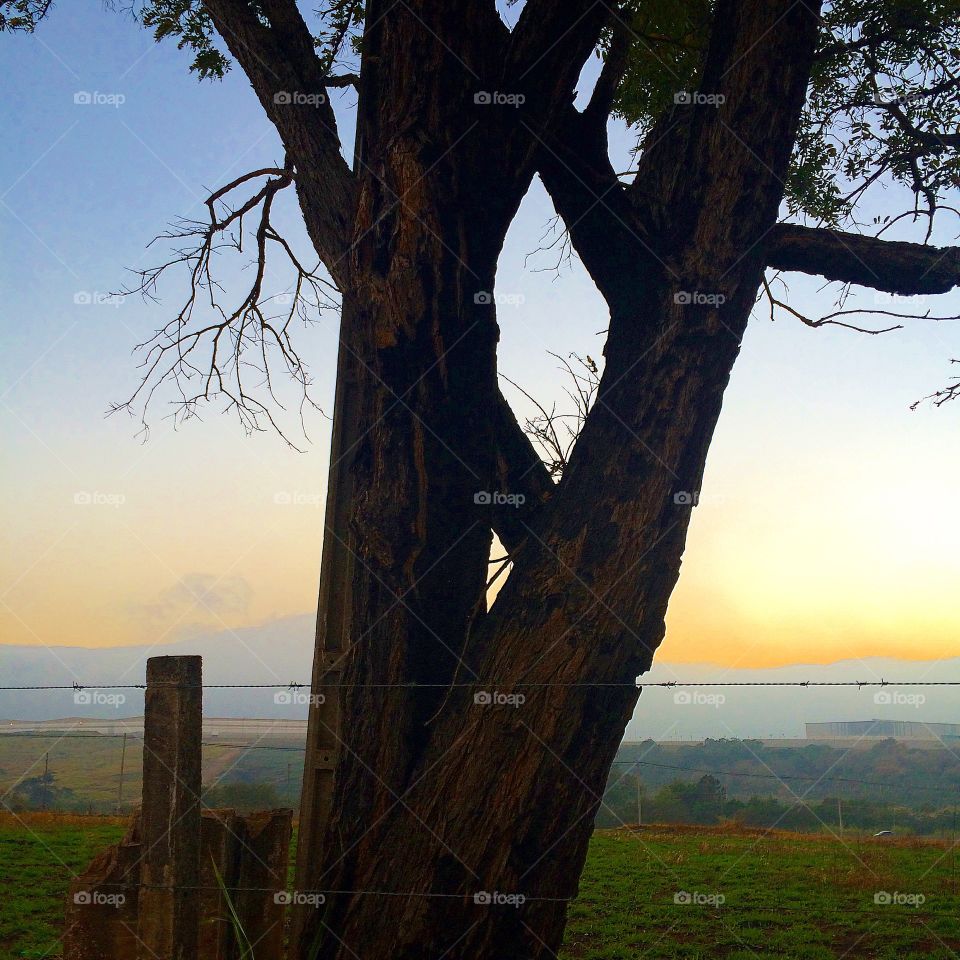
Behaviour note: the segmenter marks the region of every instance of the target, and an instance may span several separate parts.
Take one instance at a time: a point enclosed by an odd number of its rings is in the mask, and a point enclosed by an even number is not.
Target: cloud
[[[212,574],[194,572],[183,575],[175,584],[161,592],[154,602],[133,604],[129,610],[133,618],[153,627],[179,624],[184,627],[206,624],[217,625],[226,623],[236,617],[244,616],[247,612],[252,594],[252,588],[247,580],[240,576],[220,576]]]

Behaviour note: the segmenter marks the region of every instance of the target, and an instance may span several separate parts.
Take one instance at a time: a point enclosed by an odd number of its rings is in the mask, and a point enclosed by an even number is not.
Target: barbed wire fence
[[[502,682],[481,679],[450,684],[380,683],[353,684],[341,683],[324,684],[325,689],[358,686],[376,689],[409,689],[419,687],[457,687],[499,691],[551,687],[606,688],[615,687],[654,688],[679,690],[729,688],[846,688],[850,689],[887,688],[960,688],[960,680],[823,680],[814,679],[771,681],[722,680],[702,681],[693,680],[641,681],[620,683]],[[637,758],[617,757],[612,768],[639,775],[643,768],[669,770],[683,775],[708,776],[764,782],[850,785],[880,790],[902,791],[905,784],[859,777],[747,771],[667,763]],[[74,727],[55,728],[48,726],[58,721],[15,721],[17,729],[0,729],[0,740],[46,739],[58,742],[77,739],[100,743],[112,739],[135,745],[142,734],[135,729],[114,733],[99,732],[96,727],[110,727],[139,718],[83,718],[84,730]],[[255,741],[232,742],[218,739],[202,740],[201,748],[298,754],[305,754],[305,746],[289,742],[294,736],[291,731],[273,733],[270,726],[297,723],[306,723],[299,718],[218,718],[227,721],[260,725],[261,736]],[[66,684],[2,684],[0,692],[73,692],[75,701],[89,691],[146,690],[146,683],[125,682],[89,683],[75,680]],[[281,683],[265,682],[180,684],[156,684],[206,690],[275,690],[275,702],[290,702],[281,699],[309,688],[309,684],[296,681]],[[957,798],[946,796],[945,787],[910,783],[909,790],[941,795],[946,809],[960,801],[960,783]],[[295,801],[300,785],[299,772],[295,778],[288,763],[284,800]],[[9,787],[0,786],[0,800],[5,802],[36,764],[36,759]],[[122,799],[125,766],[122,760],[116,773],[121,793],[115,810],[134,801]],[[262,743],[263,738],[289,741],[281,743]],[[801,742],[812,745],[822,741],[807,738]],[[697,737],[684,742],[703,742]],[[879,740],[880,735],[862,739]],[[960,753],[955,754],[960,768]]]
[[[875,778],[832,775],[829,767],[822,775],[721,769],[716,766],[670,763],[638,757],[618,756],[613,762],[614,773],[624,776],[634,774],[638,779],[644,771],[664,770],[690,777],[713,776],[722,782],[726,778],[745,780],[756,783],[780,784],[797,799],[796,807],[806,807],[808,792],[798,796],[789,784],[816,785],[832,784],[841,789],[849,787],[896,791],[904,784]],[[635,686],[679,690],[729,688],[886,688],[959,687],[960,681],[890,681],[886,680],[834,681],[809,679],[790,681],[663,681],[628,684],[594,683],[528,683],[506,684],[491,680],[460,682],[454,686],[476,689],[481,692],[491,689],[503,690],[557,686],[592,688]],[[140,739],[135,732],[105,733],[95,730],[96,726],[128,722],[131,718],[85,718],[86,730],[64,728],[45,730],[30,729],[0,730],[0,752],[6,742],[24,740],[120,742],[124,751]],[[305,745],[285,741],[290,735],[288,730],[267,736],[280,742],[245,741],[234,734],[232,739],[203,738],[200,745],[205,751],[218,750],[252,752],[292,757],[287,765],[288,797],[293,791],[292,767],[306,751]],[[950,838],[937,838],[945,848],[942,858],[943,868],[950,872],[953,895],[960,893],[957,875],[957,853],[960,848],[957,826],[958,797],[948,797],[944,787],[912,782],[911,791],[930,793],[932,802],[939,796],[943,809],[953,807],[954,815]],[[146,690],[146,683],[83,683],[75,681],[69,684],[0,685],[0,692],[24,691],[37,692],[71,691],[76,695],[99,690]],[[400,896],[462,899],[463,894],[441,892],[409,892],[382,890],[307,890],[282,892],[283,897],[313,898],[322,903],[324,898],[341,893],[369,896]],[[208,690],[273,690],[277,693],[295,693],[309,688],[309,683],[247,683],[159,684]],[[761,898],[756,902],[715,904],[716,909],[735,910],[742,913],[774,911],[789,916],[810,916],[810,905],[785,903],[778,899],[774,906]],[[904,916],[918,917],[917,905],[890,903],[879,900],[854,904],[838,898],[837,905],[826,908],[832,911],[867,910],[872,906],[901,909]],[[692,895],[680,889],[672,898],[643,904],[644,908],[664,913],[688,906]],[[191,890],[227,890],[231,893],[265,892],[266,888],[237,885],[214,887],[194,885]],[[638,815],[636,824],[621,821],[620,826],[644,844],[638,794]],[[8,799],[17,786],[0,787],[0,811],[9,810]],[[369,688],[415,688],[416,684],[363,684]],[[272,723],[282,727],[290,718],[257,720],[268,730]],[[121,760],[117,773],[122,790],[125,765]],[[955,758],[960,770],[960,754],[954,754],[949,744],[942,744]],[[129,798],[116,806],[117,811],[136,801]],[[825,822],[822,829],[827,840],[833,831]],[[833,837],[846,847],[841,823],[841,834]],[[24,775],[36,767],[39,757],[32,761]],[[524,900],[551,899],[529,895]],[[349,684],[324,684],[331,687],[345,687]],[[809,744],[817,744],[818,740],[804,740]],[[299,768],[295,786],[299,790]],[[57,721],[38,721],[47,725]],[[131,775],[130,786],[137,781]],[[881,890],[875,897],[886,896]],[[935,905],[934,913],[942,908]]]

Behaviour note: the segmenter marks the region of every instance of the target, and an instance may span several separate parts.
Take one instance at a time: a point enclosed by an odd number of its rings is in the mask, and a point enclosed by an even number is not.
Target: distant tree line
[[[636,774],[651,791],[677,780],[694,781],[707,772],[718,777],[729,797],[747,801],[754,796],[774,796],[788,802],[795,794],[810,802],[835,797],[903,805],[915,809],[935,809],[960,802],[960,760],[956,751],[941,746],[922,748],[889,738],[852,749],[813,742],[801,747],[778,747],[757,740],[707,739],[701,744],[674,744],[650,741],[621,744],[610,779],[611,783],[628,770]]]
[[[718,778],[708,774],[693,781],[675,780],[654,790],[633,774],[614,774],[609,783],[595,821],[597,827],[606,828],[641,823],[717,825],[729,822],[751,827],[793,830],[801,832],[838,831],[842,828],[873,832],[890,830],[899,835],[938,836],[956,836],[960,827],[960,807],[957,803],[941,806],[929,803],[916,807],[878,800],[829,796],[816,799],[805,798],[802,788],[790,799],[769,795],[755,795],[745,799],[731,798]]]

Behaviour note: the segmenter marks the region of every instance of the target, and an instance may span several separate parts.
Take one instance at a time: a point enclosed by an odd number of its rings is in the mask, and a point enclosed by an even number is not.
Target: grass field
[[[606,960],[727,958],[737,960],[859,958],[956,960],[960,955],[960,898],[956,848],[945,842],[893,841],[766,832],[692,827],[646,827],[641,830],[599,831],[593,839],[579,898],[571,910],[563,960]],[[26,814],[22,820],[0,815],[0,960],[57,958],[64,894],[71,871],[79,871],[95,853],[124,832],[120,820]],[[922,904],[912,906],[874,902],[878,894],[923,896]]]
[[[122,741],[120,737],[70,733],[65,735],[35,736],[0,735],[0,795],[7,795],[22,779],[42,774],[47,766],[54,775],[57,787],[70,790],[82,810],[89,803],[112,810],[119,794]],[[276,786],[282,802],[290,802],[299,798],[302,754],[288,748],[292,745],[271,741],[268,749],[249,749],[244,747],[213,743],[204,744],[202,754],[204,784],[210,784],[220,779],[270,783]],[[127,805],[141,796],[142,741],[130,737],[126,743],[122,795]]]

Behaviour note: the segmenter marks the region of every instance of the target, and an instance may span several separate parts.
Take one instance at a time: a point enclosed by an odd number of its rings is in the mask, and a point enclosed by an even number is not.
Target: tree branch
[[[493,510],[493,528],[509,554],[513,554],[528,535],[528,527],[532,517],[554,492],[555,484],[524,430],[517,420],[507,400],[498,391],[498,402],[494,417],[498,482],[503,492],[521,494],[526,498],[521,509],[509,506]]]
[[[247,432],[273,427],[293,447],[273,415],[269,405],[284,406],[277,396],[274,372],[277,365],[297,386],[302,428],[305,407],[317,407],[310,395],[310,376],[294,344],[292,328],[297,320],[309,324],[322,309],[336,309],[339,291],[305,264],[271,222],[272,205],[279,193],[295,181],[290,167],[261,168],[238,177],[206,197],[206,221],[182,220],[161,238],[184,242],[164,264],[138,272],[138,284],[124,291],[156,300],[159,281],[171,267],[187,267],[190,291],[177,315],[140,346],[142,382],[126,402],[112,406],[114,411],[139,412],[143,432],[148,431],[147,410],[155,394],[164,384],[174,387],[173,416],[175,424],[198,415],[202,403],[219,400],[236,413]],[[216,256],[225,252],[243,253],[245,240],[253,239],[255,268],[248,289],[234,306],[225,306],[221,298],[224,291],[213,270]],[[292,272],[292,284],[279,294],[268,291],[268,247],[279,249]],[[231,192],[264,176],[267,180],[238,206],[229,205]],[[255,230],[245,229],[245,218],[260,209]]]
[[[768,238],[767,265],[775,269],[820,275],[829,280],[856,284],[902,295],[934,294],[947,292],[960,282],[960,247],[941,248],[915,243],[885,240],[839,231],[778,223]]]
[[[624,20],[618,18],[613,26],[611,41],[604,63],[588,104],[584,111],[585,116],[593,119],[594,123],[602,125],[604,131],[619,86],[627,69],[630,50],[630,33]]]
[[[579,112],[571,105],[562,111],[556,123],[541,141],[538,156],[538,171],[557,212],[566,225],[577,253],[609,305],[614,305],[625,278],[635,271],[637,262],[646,258],[650,246],[627,194],[609,160],[605,124],[598,124],[596,116],[588,116]]]
[[[615,13],[616,4],[595,0],[527,0],[516,26],[510,35],[505,74],[528,98],[543,99],[549,106],[575,82],[585,61],[597,43],[603,29]]]
[[[340,83],[327,75],[314,49],[313,39],[293,0],[262,0],[260,5],[269,25],[265,25],[245,0],[204,0],[218,32],[245,73],[269,118],[275,125],[297,171],[296,186],[302,201],[308,231],[322,260],[339,281],[337,266],[349,241],[349,226],[353,204],[353,174],[342,156],[334,113],[325,90]]]
[[[939,407],[948,402],[960,398],[960,379],[959,377],[945,387],[928,396],[914,402],[910,407],[911,410],[915,410],[924,402],[929,401],[934,407]],[[952,359],[950,363],[955,364],[960,363],[960,360]]]

